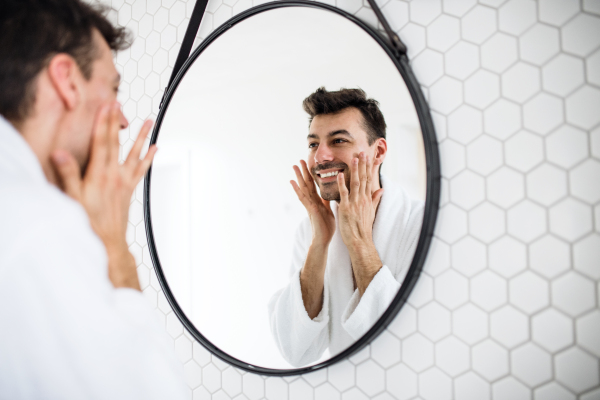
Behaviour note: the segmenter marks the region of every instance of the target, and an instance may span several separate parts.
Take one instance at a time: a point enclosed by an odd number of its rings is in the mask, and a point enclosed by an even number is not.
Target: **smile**
[[[335,171],[333,172],[332,172],[321,174],[318,175],[322,178],[326,178],[329,177],[336,176],[338,175],[340,171]]]

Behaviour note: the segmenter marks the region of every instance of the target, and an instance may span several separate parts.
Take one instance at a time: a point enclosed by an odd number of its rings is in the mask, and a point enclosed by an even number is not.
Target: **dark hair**
[[[327,91],[323,86],[309,96],[303,101],[303,107],[310,117],[309,122],[310,124],[315,116],[323,114],[333,114],[351,107],[357,108],[361,113],[363,117],[363,125],[368,135],[368,143],[370,147],[378,138],[386,138],[386,124],[382,113],[379,108],[379,104],[376,100],[367,98],[366,93],[361,89],[341,89],[338,91]]]
[[[93,61],[99,57],[99,52],[93,41],[93,30],[97,29],[112,50],[121,50],[130,47],[129,33],[123,27],[114,27],[105,15],[109,9],[103,6],[86,4],[81,0],[0,0],[0,114],[14,122],[20,122],[28,116],[35,101],[36,83],[37,76],[48,64],[55,54],[66,53],[73,57],[86,80],[91,78]]]

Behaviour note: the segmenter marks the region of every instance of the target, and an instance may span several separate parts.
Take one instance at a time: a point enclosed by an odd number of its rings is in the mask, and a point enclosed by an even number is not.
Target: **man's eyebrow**
[[[333,131],[327,134],[329,135],[326,136],[330,137],[341,134],[341,135],[345,135],[348,136],[353,139],[353,136],[348,131],[344,129],[340,129],[340,130]],[[307,137],[307,139],[319,139],[318,135],[314,134],[315,133],[310,133]]]

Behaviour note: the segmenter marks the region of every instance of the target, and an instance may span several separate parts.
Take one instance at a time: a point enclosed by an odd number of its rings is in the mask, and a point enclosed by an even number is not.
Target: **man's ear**
[[[387,143],[386,139],[382,138],[378,138],[376,142],[373,144],[376,146],[375,159],[380,161],[382,164],[387,154]]]
[[[80,100],[80,84],[82,77],[80,70],[75,60],[67,54],[61,53],[54,56],[51,60],[48,66],[48,76],[58,95],[61,99],[66,109],[71,110],[77,106]]]

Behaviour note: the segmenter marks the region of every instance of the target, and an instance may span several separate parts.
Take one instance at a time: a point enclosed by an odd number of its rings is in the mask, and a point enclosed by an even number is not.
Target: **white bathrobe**
[[[382,176],[382,185],[384,191],[373,226],[373,241],[383,264],[361,298],[358,291],[354,289],[353,276],[349,252],[341,237],[338,226],[330,244],[325,274],[323,307],[319,315],[311,320],[306,311],[302,299],[299,273],[305,262],[312,237],[311,225],[308,217],[298,228],[293,254],[291,280],[287,286],[276,293],[270,300],[269,309],[272,333],[283,357],[294,366],[300,367],[317,361],[328,347],[332,356],[347,348],[368,331],[385,311],[397,293],[411,263],[421,229],[424,203],[410,199],[404,190]],[[337,202],[331,202],[332,209],[337,221]]]
[[[88,217],[82,206],[65,195],[47,181],[37,158],[21,135],[0,115],[0,399],[12,400],[27,399],[177,399],[190,398],[183,377],[183,369],[174,354],[173,343],[159,324],[154,311],[141,292],[126,288],[115,289],[108,278],[106,251],[101,241],[91,229]]]

